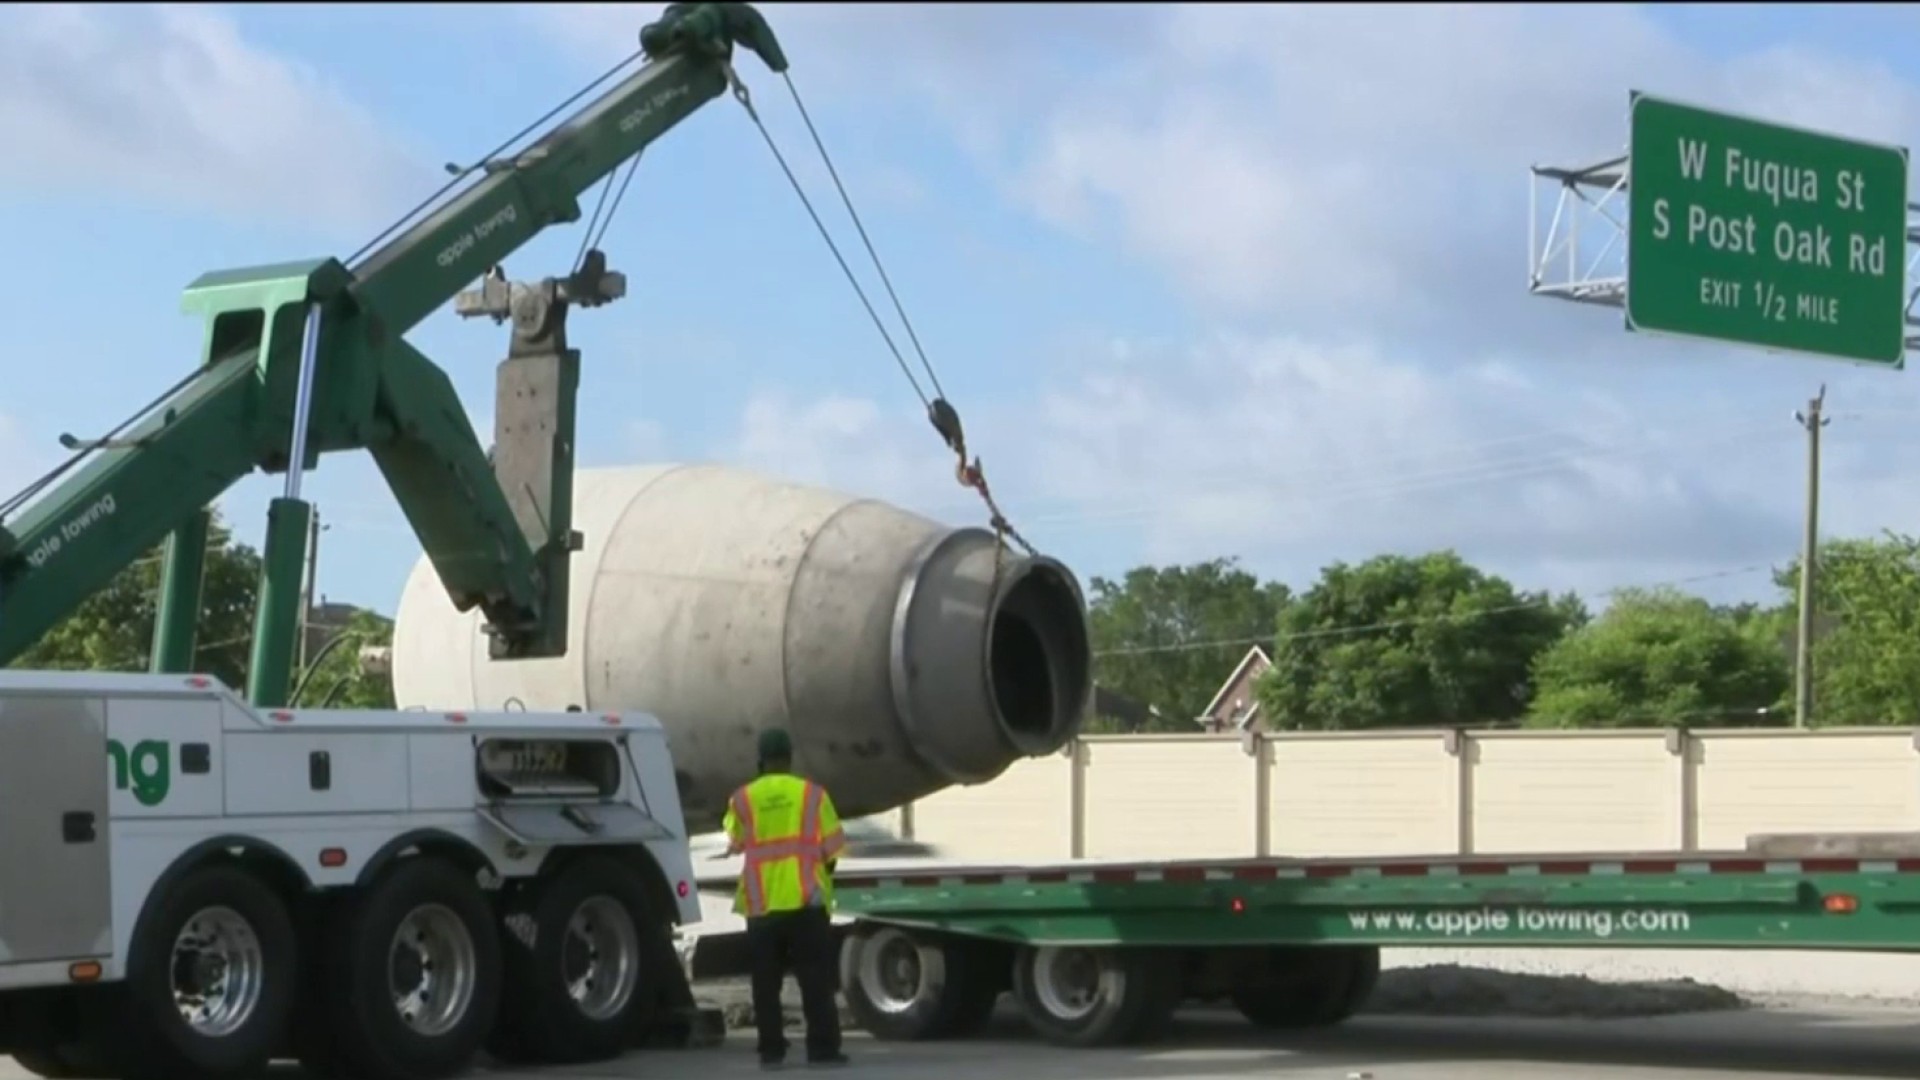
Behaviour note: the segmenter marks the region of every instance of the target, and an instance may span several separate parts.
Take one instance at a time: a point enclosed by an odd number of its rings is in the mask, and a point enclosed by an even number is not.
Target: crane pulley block
[[[490,318],[497,323],[513,319],[513,336],[509,357],[546,355],[567,352],[566,319],[570,307],[598,307],[626,296],[626,275],[607,269],[605,255],[595,248],[585,254],[578,269],[563,279],[550,277],[534,283],[509,282],[502,266],[492,267],[476,289],[465,291],[455,297],[455,312],[463,318]]]

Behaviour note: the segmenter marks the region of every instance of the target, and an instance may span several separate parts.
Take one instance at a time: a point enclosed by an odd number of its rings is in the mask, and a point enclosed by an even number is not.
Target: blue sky
[[[1788,415],[1825,379],[1833,412],[1823,517],[1830,533],[1920,528],[1913,376],[1626,336],[1617,316],[1525,295],[1526,164],[1603,155],[1622,144],[1629,86],[1904,144],[1920,130],[1919,19],[1906,9],[1790,6],[1312,9],[1229,7],[918,5],[853,9],[777,4],[767,8],[814,114],[1007,510],[1037,542],[1088,575],[1225,554],[1302,585],[1328,560],[1452,546],[1527,585],[1593,590],[1688,578],[1716,598],[1766,595],[1765,568],[1797,545],[1802,437]],[[659,5],[291,6],[166,8],[18,6],[0,14],[0,227],[11,242],[0,280],[16,307],[0,426],[0,486],[16,487],[58,458],[56,436],[104,431],[193,364],[200,329],[177,310],[180,288],[203,270],[351,251],[439,182],[440,163],[470,159],[620,58]],[[573,317],[584,360],[580,450],[584,464],[713,459],[894,500],[957,524],[980,520],[907,386],[744,114],[723,98],[649,151],[604,246],[631,283],[625,301]],[[389,611],[418,549],[369,461],[337,455],[307,483],[325,521],[321,591]],[[442,311],[410,337],[450,372],[483,431],[506,331]],[[873,275],[779,81],[742,59],[762,111],[864,281]],[[580,235],[558,229],[507,261],[517,279],[564,271]],[[224,502],[230,520],[256,543],[279,479],[253,476]]]

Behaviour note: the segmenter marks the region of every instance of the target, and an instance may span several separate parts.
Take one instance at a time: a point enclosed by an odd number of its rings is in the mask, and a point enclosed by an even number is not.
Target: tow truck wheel
[[[189,1076],[210,1078],[250,1076],[263,1070],[284,1039],[297,989],[297,940],[286,907],[274,891],[249,872],[236,866],[208,865],[188,872],[153,899],[138,924],[129,954],[126,980],[92,1022],[108,1021],[99,1043],[116,1059],[117,1073],[132,1080]]]
[[[609,1059],[621,1054],[657,999],[654,982],[644,970],[643,935],[658,932],[643,880],[634,868],[601,854],[577,859],[554,876],[532,882],[509,901],[504,910],[505,998],[489,1049],[503,1061],[526,1064],[567,1064]]]
[[[327,1030],[338,1056],[333,1066],[360,1080],[435,1080],[462,1072],[473,1062],[495,1021],[502,994],[502,954],[492,912],[472,873],[430,854],[406,858],[384,871],[345,907],[335,925],[325,994],[331,1013]]]
[[[1381,969],[1377,946],[1319,946],[1315,947],[1279,947],[1266,950],[1256,971],[1233,988],[1231,998],[1237,1009],[1255,1026],[1277,1030],[1334,1026],[1352,1017],[1370,998]]]
[[[11,1055],[15,1063],[30,1073],[48,1080],[106,1080],[117,1075],[117,1070],[106,1064],[92,1047],[84,1045],[63,1044],[49,1047],[15,1049]]]
[[[1164,982],[1170,978],[1166,970],[1167,956],[1162,950],[1068,946],[1031,946],[1021,949],[1014,962],[1014,993],[1027,1020],[1042,1037],[1056,1044],[1083,1047],[1116,1045],[1132,1039],[1147,1008],[1165,997]]]
[[[1004,985],[994,965],[999,948],[992,942],[918,933],[895,926],[860,924],[846,936],[840,954],[841,982],[848,1007],[859,1027],[883,1041],[917,1041],[964,1037],[984,1026]]]

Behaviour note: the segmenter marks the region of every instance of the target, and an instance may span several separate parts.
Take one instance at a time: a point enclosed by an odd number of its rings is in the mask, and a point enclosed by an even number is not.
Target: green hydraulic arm
[[[311,508],[300,496],[300,477],[326,452],[369,450],[458,610],[482,610],[496,658],[554,657],[567,651],[567,559],[580,542],[570,523],[574,401],[579,356],[564,346],[565,307],[603,303],[624,293],[624,281],[595,250],[571,276],[529,288],[505,285],[496,272],[505,258],[550,226],[580,219],[579,196],[729,87],[742,94],[730,62],[736,44],[782,73],[788,61],[763,17],[746,3],[672,4],[639,34],[645,63],[522,150],[483,164],[478,180],[351,267],[334,258],[210,273],[189,285],[182,306],[206,320],[199,368],[103,440],[62,442],[79,451],[70,462],[0,509],[0,666],[14,661],[67,614],[158,543],[167,542],[152,662],[155,671],[187,671],[192,662],[210,503],[253,470],[286,474],[285,493],[271,502],[247,694],[257,706],[281,707],[289,691]],[[464,314],[514,318],[514,347],[500,369],[501,401],[491,461],[446,374],[402,336],[456,297]],[[461,288],[484,277],[479,293],[461,296]]]

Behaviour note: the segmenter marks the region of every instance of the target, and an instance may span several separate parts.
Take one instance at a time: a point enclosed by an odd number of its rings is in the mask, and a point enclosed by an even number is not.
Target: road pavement
[[[1307,1036],[1279,1036],[1255,1031],[1227,1015],[1196,1010],[1183,1016],[1169,1040],[1151,1048],[1081,1051],[1044,1046],[1021,1030],[1016,1019],[1006,1015],[980,1040],[946,1044],[881,1044],[855,1034],[847,1045],[856,1062],[841,1073],[901,1080],[1233,1080],[1256,1077],[1280,1080],[1667,1080],[1832,1080],[1836,1078],[1910,1078],[1920,1074],[1920,1025],[1909,1012],[1892,1008],[1796,1006],[1642,1019],[1586,1021],[1364,1017],[1339,1030]],[[720,1049],[639,1053],[611,1063],[568,1068],[483,1073],[494,1080],[560,1076],[580,1080],[702,1080],[760,1075],[747,1033],[735,1031]],[[9,1061],[0,1065],[0,1078],[28,1076]],[[818,1075],[792,1066],[788,1072]]]

